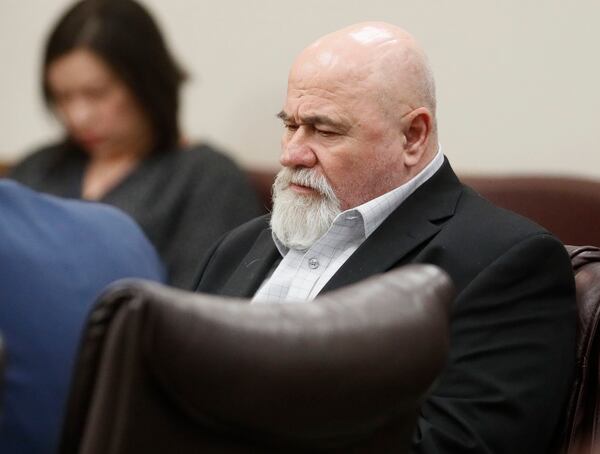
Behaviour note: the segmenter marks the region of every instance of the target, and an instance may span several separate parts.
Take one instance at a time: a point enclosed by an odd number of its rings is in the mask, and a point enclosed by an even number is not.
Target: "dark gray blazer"
[[[432,263],[448,272],[457,288],[457,296],[453,306],[450,358],[446,369],[424,405],[414,439],[413,453],[549,453],[559,434],[574,371],[576,324],[575,288],[570,262],[563,245],[545,230],[522,217],[494,206],[460,182],[446,160],[438,172],[409,197],[357,250],[324,287],[325,292],[408,263]],[[266,216],[249,222],[225,236],[213,250],[201,267],[196,291],[235,296],[251,297],[280,257],[272,240]]]

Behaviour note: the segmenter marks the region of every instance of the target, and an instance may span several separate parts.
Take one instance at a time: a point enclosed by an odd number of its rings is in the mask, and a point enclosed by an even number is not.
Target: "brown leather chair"
[[[103,296],[89,318],[78,359],[61,444],[60,453],[106,454],[175,452],[180,453],[333,452],[338,453],[407,452],[421,400],[445,364],[449,339],[449,312],[454,289],[445,273],[430,265],[415,265],[380,275],[301,304],[250,304],[246,301],[188,293],[141,281],[128,281],[117,284]]]
[[[483,196],[497,205],[523,215],[549,230],[565,244],[600,244],[600,181],[589,180],[580,178],[543,176],[468,176],[462,175],[460,180],[473,188]]]
[[[564,450],[572,454],[595,454],[600,452],[600,362],[600,335],[598,331],[600,323],[600,248],[588,246],[579,247],[567,246],[572,262],[575,275],[577,291],[577,300],[579,315],[579,329],[577,351],[577,365],[576,378],[568,409]]]

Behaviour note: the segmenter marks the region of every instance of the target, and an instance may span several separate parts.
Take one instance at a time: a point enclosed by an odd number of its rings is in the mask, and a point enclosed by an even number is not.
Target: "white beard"
[[[336,216],[341,212],[340,203],[326,179],[316,171],[308,169],[291,170],[285,166],[278,174],[273,185],[273,209],[270,223],[272,230],[280,241],[288,248],[298,250],[306,250],[325,234],[333,222]],[[317,194],[301,195],[289,188],[290,182],[315,189]]]

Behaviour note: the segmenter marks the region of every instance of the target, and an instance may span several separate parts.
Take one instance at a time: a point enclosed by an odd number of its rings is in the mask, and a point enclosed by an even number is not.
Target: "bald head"
[[[422,106],[428,109],[434,119],[436,105],[434,79],[426,55],[413,36],[399,27],[382,22],[365,22],[350,26],[322,37],[302,51],[295,61],[290,72],[290,83],[298,82],[303,78],[308,78],[317,76],[335,78],[344,83],[353,84],[357,90],[368,92],[378,99],[389,115],[402,114],[408,109],[414,109]]]
[[[293,169],[310,169],[326,179],[343,209],[355,207],[388,192],[413,178],[433,159],[437,150],[433,80],[425,55],[412,36],[400,28],[384,23],[369,22],[355,25],[324,36],[301,52],[290,70],[285,104],[279,115],[285,126],[282,142],[281,165]]]

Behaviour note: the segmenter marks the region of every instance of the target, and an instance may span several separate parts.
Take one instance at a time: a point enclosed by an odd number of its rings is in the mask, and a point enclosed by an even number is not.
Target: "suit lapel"
[[[270,228],[265,228],[258,237],[250,250],[228,280],[221,292],[223,294],[235,297],[242,297],[247,298],[252,297],[272,268],[276,261],[280,260],[281,256],[272,239]]]
[[[365,241],[323,288],[324,292],[356,282],[378,273],[384,272],[395,266],[412,251],[437,234],[442,228],[445,221],[452,217],[463,187],[450,167],[449,161],[445,160],[441,168],[393,212]]]

